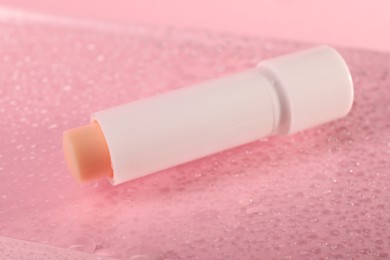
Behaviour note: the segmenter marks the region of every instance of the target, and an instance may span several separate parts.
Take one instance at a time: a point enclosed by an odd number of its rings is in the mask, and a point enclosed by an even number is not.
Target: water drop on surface
[[[52,129],[57,128],[57,124],[52,124],[48,126],[48,129]]]
[[[96,243],[91,238],[87,237],[80,237],[75,239],[74,239],[72,244],[67,247],[69,249],[73,249],[79,251],[91,253],[95,251],[96,247]]]
[[[92,238],[84,236],[76,237],[72,237],[71,234],[65,234],[61,236],[55,237],[54,238],[51,243],[56,246],[70,249],[74,250],[88,253],[92,253],[94,252],[96,248],[96,244],[94,240]]]
[[[340,234],[341,233],[337,230],[333,230],[329,233],[334,236],[339,236]]]
[[[249,215],[254,214],[262,215],[265,213],[261,212],[262,208],[258,206],[252,206],[254,207],[249,207],[245,209],[245,213]]]
[[[94,51],[96,48],[96,46],[92,43],[91,43],[87,45],[87,49],[90,51]]]
[[[69,91],[73,88],[69,85],[66,85],[62,87],[62,90],[65,91]]]
[[[299,253],[300,255],[305,256],[309,254],[309,252],[305,250],[301,250]]]
[[[159,250],[142,245],[138,245],[140,246],[135,246],[128,249],[126,255],[127,257],[124,259],[131,260],[163,260],[162,254]]]
[[[99,55],[96,57],[96,61],[101,62],[105,60],[105,56],[103,55]]]

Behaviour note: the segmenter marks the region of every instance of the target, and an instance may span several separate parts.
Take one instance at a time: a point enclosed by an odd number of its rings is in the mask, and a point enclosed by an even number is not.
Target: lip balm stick
[[[105,176],[115,185],[224,150],[257,140],[270,135],[286,135],[343,117],[350,111],[353,100],[353,85],[347,65],[338,52],[328,46],[324,46],[263,61],[254,68],[213,80],[98,112],[92,114],[90,124],[64,132],[63,142],[66,159],[73,175],[81,182]]]

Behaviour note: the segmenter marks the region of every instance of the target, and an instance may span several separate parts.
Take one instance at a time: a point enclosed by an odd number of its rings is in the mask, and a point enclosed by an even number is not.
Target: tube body
[[[279,114],[279,106],[276,92],[269,79],[262,74],[260,69],[256,68],[189,87],[96,113],[92,117],[98,122],[105,136],[111,156],[111,162],[114,172],[113,184],[117,184],[199,158],[230,148],[260,139],[273,133],[278,124]]]

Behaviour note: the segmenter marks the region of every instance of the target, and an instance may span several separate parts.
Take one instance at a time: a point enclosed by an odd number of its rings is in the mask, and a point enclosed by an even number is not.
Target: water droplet
[[[52,124],[48,126],[48,129],[53,129],[57,128],[57,124]]]
[[[116,254],[108,247],[99,247],[101,248],[97,248],[94,253],[95,254],[99,256],[108,257],[112,257]]]
[[[245,213],[248,214],[254,214],[263,215],[264,213],[262,211],[262,207],[256,206],[251,206],[253,207],[249,207],[245,209]]]
[[[9,62],[10,60],[10,56],[8,55],[3,55],[3,61],[5,62]]]
[[[96,46],[92,43],[91,43],[87,45],[87,49],[90,51],[94,51],[96,48]]]
[[[168,251],[166,252],[165,252],[162,259],[165,260],[175,260],[182,259],[179,256],[179,255],[172,251]]]
[[[304,256],[309,254],[309,252],[305,250],[301,250],[299,253],[299,254]]]
[[[62,90],[65,91],[69,91],[73,88],[69,85],[66,85],[62,87]]]
[[[319,255],[321,253],[321,249],[319,248],[315,248],[311,249],[311,252],[314,254]]]
[[[155,249],[156,248],[151,248],[147,246],[141,245],[137,245],[139,246],[134,246],[128,249],[126,255],[128,260],[161,260],[163,259],[162,255],[160,251]]]
[[[91,253],[96,249],[96,245],[94,241],[91,238],[87,237],[79,237],[77,238],[72,240],[72,243],[66,248],[71,249],[73,249],[79,251]]]
[[[340,234],[341,233],[337,230],[333,230],[329,233],[334,236],[339,236]]]
[[[100,62],[104,61],[105,60],[105,56],[103,55],[98,55],[96,58],[97,61]]]
[[[329,247],[333,250],[335,250],[339,248],[339,245],[335,244],[333,245],[332,245]]]
[[[383,244],[383,240],[379,239],[378,239],[374,241],[376,242],[374,243],[379,244]]]

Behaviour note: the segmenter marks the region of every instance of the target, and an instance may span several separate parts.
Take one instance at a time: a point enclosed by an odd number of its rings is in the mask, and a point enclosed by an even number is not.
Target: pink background
[[[229,17],[246,17],[248,25],[250,14],[244,15],[237,7],[218,15],[213,4],[208,9],[223,21],[200,16],[201,6],[187,6],[188,12],[177,11],[169,17],[168,8],[155,6],[153,10],[166,10],[152,17],[145,5],[125,9],[120,4],[107,6],[105,14],[105,4],[76,9],[76,3],[39,6],[33,1],[21,4],[45,11],[104,19],[131,20],[213,28],[213,33],[200,30],[158,28],[128,24],[124,26],[112,25],[24,13],[19,15],[0,8],[0,167],[0,259],[93,259],[99,258],[167,260],[192,259],[314,259],[390,259],[390,159],[390,91],[390,54],[344,48],[338,48],[350,67],[355,86],[355,102],[350,115],[340,120],[291,136],[278,136],[249,144],[114,187],[104,179],[79,186],[71,177],[63,159],[61,138],[63,130],[88,123],[91,112],[154,95],[254,66],[258,61],[311,46],[273,40],[215,33],[215,29],[258,34],[244,24],[239,24]],[[296,40],[309,41],[308,36],[324,38],[316,40],[348,45],[363,43],[349,35],[347,43],[336,37],[326,37],[325,30],[305,34],[304,28],[292,23],[281,36],[293,35]],[[357,27],[361,33],[357,35],[367,40],[375,40],[368,34],[376,31]],[[287,2],[276,2],[286,11],[298,7]],[[275,19],[270,5],[261,19]],[[316,29],[315,21],[323,21],[314,14],[309,24]],[[134,16],[126,16],[125,12],[134,12]],[[277,33],[276,25],[270,32]],[[331,25],[339,30],[344,27]]]
[[[390,26],[390,2],[385,0],[367,1],[357,0],[328,1],[324,0],[315,1],[305,0],[296,0],[292,1],[280,0],[276,1],[266,0],[235,0],[191,1],[169,0],[165,1],[143,0],[99,0],[73,1],[61,0],[57,1],[47,0],[0,0],[0,4],[12,7],[21,7],[26,9],[82,17],[126,21],[141,21],[154,24],[165,24],[209,29],[299,41],[334,44],[344,46],[390,51],[389,24]]]

